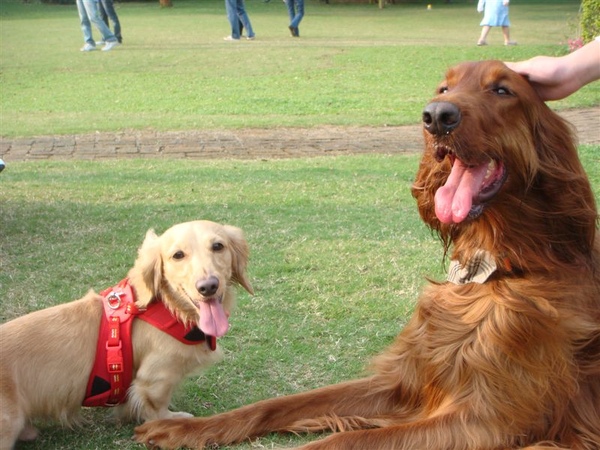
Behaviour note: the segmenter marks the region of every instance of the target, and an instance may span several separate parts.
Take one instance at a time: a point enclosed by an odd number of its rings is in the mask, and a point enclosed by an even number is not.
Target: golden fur
[[[28,314],[0,326],[0,450],[11,449],[17,439],[34,439],[37,433],[31,424],[33,419],[56,419],[67,425],[77,423],[90,372],[94,363],[100,319],[103,313],[102,297],[91,290],[84,298]],[[220,296],[227,315],[234,305],[234,284],[239,284],[252,294],[252,288],[247,277],[248,246],[240,229],[207,221],[194,221],[173,226],[159,237],[149,229],[128,277],[136,293],[136,304],[143,308],[159,297],[184,323],[195,324],[199,322],[199,302],[209,300],[197,290],[197,284],[211,276],[218,278],[218,291],[211,296]],[[134,362],[133,381],[128,394],[127,402],[117,407],[118,416],[123,419],[146,420],[171,417],[186,417],[190,414],[169,412],[168,407],[173,391],[185,376],[220,359],[221,350],[211,351],[206,344],[186,345],[141,320],[134,320],[132,331]]]
[[[486,251],[499,268],[483,283],[431,283],[420,296],[414,314],[393,344],[374,360],[372,376],[295,395],[273,398],[208,418],[171,419],[149,422],[136,429],[136,438],[150,447],[177,448],[181,446],[200,448],[212,444],[229,444],[275,431],[309,431],[332,430],[336,433],[299,448],[306,450],[474,450],[565,448],[576,450],[600,449],[600,240],[597,236],[597,211],[592,190],[578,157],[569,126],[543,103],[525,80],[498,61],[461,64],[449,70],[433,101],[424,109],[425,149],[412,190],[422,219],[441,236],[447,254],[464,267],[478,251]],[[474,183],[454,172],[482,176],[482,182]],[[453,185],[459,186],[453,199],[449,193]],[[479,190],[468,196],[465,187]]]

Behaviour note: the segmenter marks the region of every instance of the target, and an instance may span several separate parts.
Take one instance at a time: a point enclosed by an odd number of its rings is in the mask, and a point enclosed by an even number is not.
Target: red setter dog
[[[429,285],[422,294],[410,322],[386,351],[375,359],[373,376],[288,396],[270,399],[209,418],[173,419],[150,422],[136,429],[136,439],[152,447],[176,448],[182,446],[200,448],[212,444],[230,444],[271,432],[332,430],[337,432],[300,448],[304,450],[479,450],[564,448],[592,450],[600,448],[600,238],[596,237],[597,213],[594,196],[578,156],[570,127],[541,101],[526,80],[497,61],[461,64],[449,70],[434,99],[423,111],[425,149],[412,191],[422,218],[439,235],[450,258],[449,281]]]

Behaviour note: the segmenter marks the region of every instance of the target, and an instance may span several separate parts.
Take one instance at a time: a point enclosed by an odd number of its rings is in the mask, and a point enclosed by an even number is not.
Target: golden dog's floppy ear
[[[242,230],[236,227],[225,224],[224,228],[230,240],[232,251],[232,271],[233,269],[232,279],[244,288],[251,294],[255,294],[248,278],[246,270],[249,256],[249,247],[244,237]]]
[[[128,276],[130,283],[134,288],[137,296],[136,300],[137,306],[147,306],[154,298],[159,290],[162,274],[162,263],[159,238],[151,228],[147,233],[144,241],[138,251],[138,256],[133,267],[129,272]]]

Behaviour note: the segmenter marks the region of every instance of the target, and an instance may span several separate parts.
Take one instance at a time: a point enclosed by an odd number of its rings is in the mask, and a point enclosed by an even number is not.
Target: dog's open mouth
[[[198,307],[200,316],[199,327],[205,334],[217,337],[220,337],[227,333],[229,327],[228,316],[223,307],[221,296],[214,296],[209,298],[194,302],[197,307]]]
[[[450,158],[452,166],[451,172],[445,184],[436,191],[435,198],[435,210],[437,218],[443,223],[449,224],[461,222],[467,218],[477,218],[483,211],[486,203],[490,201],[498,192],[506,180],[507,176],[507,171],[502,161],[491,159],[479,164],[468,164],[460,160],[450,151],[444,148],[438,148],[436,152],[436,159],[443,160],[446,156]]]

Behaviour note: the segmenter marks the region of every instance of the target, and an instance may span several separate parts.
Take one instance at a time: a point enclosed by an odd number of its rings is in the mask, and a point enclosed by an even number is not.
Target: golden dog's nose
[[[210,297],[216,293],[219,287],[219,281],[217,277],[213,276],[209,276],[208,278],[201,280],[196,281],[196,288],[199,293],[206,297]]]

